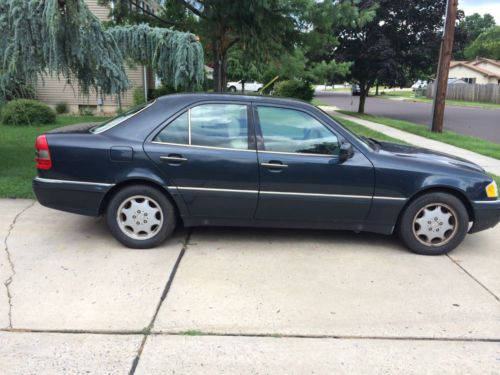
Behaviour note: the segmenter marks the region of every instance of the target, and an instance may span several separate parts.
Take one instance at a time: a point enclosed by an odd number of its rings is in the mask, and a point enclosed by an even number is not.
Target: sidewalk
[[[322,110],[337,117],[343,118],[352,121],[376,131],[380,132],[394,138],[401,139],[408,143],[412,144],[416,146],[426,148],[456,156],[478,164],[488,172],[500,176],[500,160],[489,157],[448,144],[430,139],[410,133],[385,125],[336,112],[337,108],[332,106],[319,106]]]

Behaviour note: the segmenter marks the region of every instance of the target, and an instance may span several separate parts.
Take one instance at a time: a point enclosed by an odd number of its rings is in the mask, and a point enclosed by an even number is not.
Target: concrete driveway
[[[54,211],[27,200],[0,200],[0,236],[4,245],[0,257],[0,279],[4,285],[0,298],[0,350],[2,374],[107,373],[127,374],[206,373],[457,373],[500,374],[500,228],[469,236],[463,245],[449,256],[425,257],[409,253],[392,237],[344,232],[210,228],[177,231],[173,239],[155,250],[134,250],[123,248],[108,234],[103,221]]]

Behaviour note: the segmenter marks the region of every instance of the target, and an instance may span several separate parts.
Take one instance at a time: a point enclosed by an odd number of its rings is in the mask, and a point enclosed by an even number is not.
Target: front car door
[[[252,219],[256,208],[258,195],[258,170],[254,131],[250,117],[250,107],[248,103],[234,102],[196,104],[173,119],[149,142],[144,143],[145,150],[149,156],[165,174],[170,183],[169,189],[175,189],[183,198],[188,208],[190,216],[209,223],[211,218],[226,219]]]
[[[260,105],[254,106],[258,144],[258,156],[260,172],[260,195],[255,219],[293,223],[318,224],[328,227],[356,227],[362,224],[370,209],[374,187],[374,170],[370,161],[360,152],[356,150],[351,158],[342,162],[339,158],[339,150],[343,138],[309,112],[288,107]]]

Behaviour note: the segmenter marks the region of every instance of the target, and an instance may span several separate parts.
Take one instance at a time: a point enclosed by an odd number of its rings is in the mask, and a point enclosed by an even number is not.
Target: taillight
[[[52,165],[51,157],[50,155],[49,146],[45,135],[41,135],[37,137],[35,146],[36,150],[35,154],[36,166],[37,169],[47,170],[51,169]]]

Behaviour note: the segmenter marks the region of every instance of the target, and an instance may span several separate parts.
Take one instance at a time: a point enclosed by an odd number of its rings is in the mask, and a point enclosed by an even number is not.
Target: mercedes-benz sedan
[[[163,97],[98,125],[92,124],[74,125],[51,131],[38,137],[36,144],[38,176],[33,181],[34,191],[40,203],[52,208],[90,216],[105,215],[111,233],[124,245],[135,248],[148,248],[156,246],[169,237],[176,226],[241,226],[334,229],[377,232],[389,235],[396,231],[405,245],[416,253],[433,255],[446,253],[460,244],[466,235],[492,227],[500,221],[500,203],[496,184],[479,166],[462,159],[424,149],[383,142],[357,136],[316,107],[300,101],[265,97],[210,94],[184,94]]]

